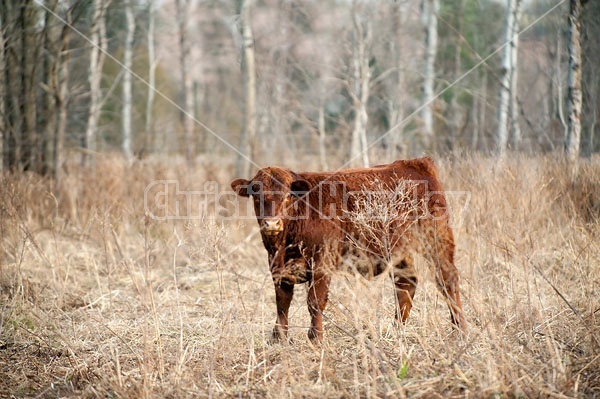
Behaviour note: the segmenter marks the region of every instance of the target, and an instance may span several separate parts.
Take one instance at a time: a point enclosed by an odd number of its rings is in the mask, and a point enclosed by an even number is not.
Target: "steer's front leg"
[[[320,342],[323,338],[322,313],[324,311],[328,298],[328,292],[330,280],[330,276],[323,274],[315,274],[313,280],[309,283],[308,296],[307,300],[308,304],[308,309],[311,316],[311,326],[308,332],[308,336],[311,341],[316,341]]]
[[[277,309],[277,317],[275,326],[273,330],[273,340],[276,341],[286,339],[288,330],[288,312],[293,296],[294,286],[283,282],[275,282],[276,305]]]

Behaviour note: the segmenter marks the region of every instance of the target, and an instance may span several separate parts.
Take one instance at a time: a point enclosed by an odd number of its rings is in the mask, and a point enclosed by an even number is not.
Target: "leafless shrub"
[[[420,219],[426,217],[426,200],[417,195],[417,187],[420,182],[404,181],[393,187],[389,187],[383,184],[365,187],[363,191],[352,194],[354,198],[350,199],[347,207],[343,211],[343,215],[350,223],[351,228],[348,232],[348,238],[354,248],[354,256],[347,260],[347,264],[364,265],[374,258],[385,263],[385,268],[390,267],[394,259],[394,255],[402,241],[411,240],[411,232]],[[363,274],[368,275],[370,270],[358,270]]]

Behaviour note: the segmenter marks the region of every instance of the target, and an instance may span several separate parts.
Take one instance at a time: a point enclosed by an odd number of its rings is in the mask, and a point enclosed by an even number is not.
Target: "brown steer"
[[[449,306],[452,322],[460,328],[466,328],[459,292],[459,275],[454,263],[455,246],[445,198],[433,161],[429,157],[410,160],[400,160],[391,164],[362,169],[341,170],[336,172],[296,173],[283,167],[267,167],[260,169],[251,180],[237,179],[230,184],[238,195],[252,198],[264,245],[267,251],[276,294],[277,318],[273,334],[274,339],[286,338],[288,328],[288,312],[295,284],[308,283],[308,309],[312,319],[308,335],[311,340],[321,340],[323,335],[322,314],[327,302],[331,271],[343,265],[349,265],[368,277],[389,271],[394,281],[397,301],[396,318],[404,322],[409,316],[417,283],[413,260],[414,253],[422,254],[433,267],[437,283]],[[376,211],[383,206],[384,212]]]

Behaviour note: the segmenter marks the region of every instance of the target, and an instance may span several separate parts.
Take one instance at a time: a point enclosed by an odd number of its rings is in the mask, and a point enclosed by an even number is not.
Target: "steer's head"
[[[285,230],[288,223],[294,216],[295,202],[310,190],[310,184],[297,174],[287,169],[278,167],[267,167],[259,170],[252,180],[240,179],[232,180],[231,187],[241,197],[252,197],[256,216],[262,233],[269,238],[279,237]]]

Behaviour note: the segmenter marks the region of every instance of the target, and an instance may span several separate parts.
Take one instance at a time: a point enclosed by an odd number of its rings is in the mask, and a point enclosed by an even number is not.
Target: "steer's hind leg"
[[[413,262],[412,257],[407,257],[395,265],[392,271],[392,275],[394,283],[397,302],[396,313],[395,315],[396,319],[405,323],[409,316],[412,306],[412,302],[416,291],[417,281],[416,273]]]
[[[449,307],[452,322],[462,330],[466,330],[466,324],[461,303],[459,287],[459,273],[454,263],[454,241],[450,232],[448,237],[438,237],[435,246],[435,250],[431,259],[433,263],[436,282],[439,289],[446,299]]]
[[[322,341],[323,336],[322,313],[326,306],[328,298],[328,292],[330,280],[329,276],[325,274],[316,274],[311,282],[309,283],[307,300],[308,304],[308,309],[311,316],[311,326],[308,332],[308,336],[311,341]]]
[[[294,286],[292,285],[281,282],[279,283],[275,283],[276,305],[277,309],[277,318],[272,337],[274,341],[278,341],[287,337],[288,327],[288,312],[293,296]]]
[[[438,287],[447,300],[450,312],[452,322],[458,327],[463,330],[466,330],[466,322],[464,316],[460,297],[459,286],[459,278],[458,271],[453,263],[447,263],[446,265],[436,270],[436,280]]]

